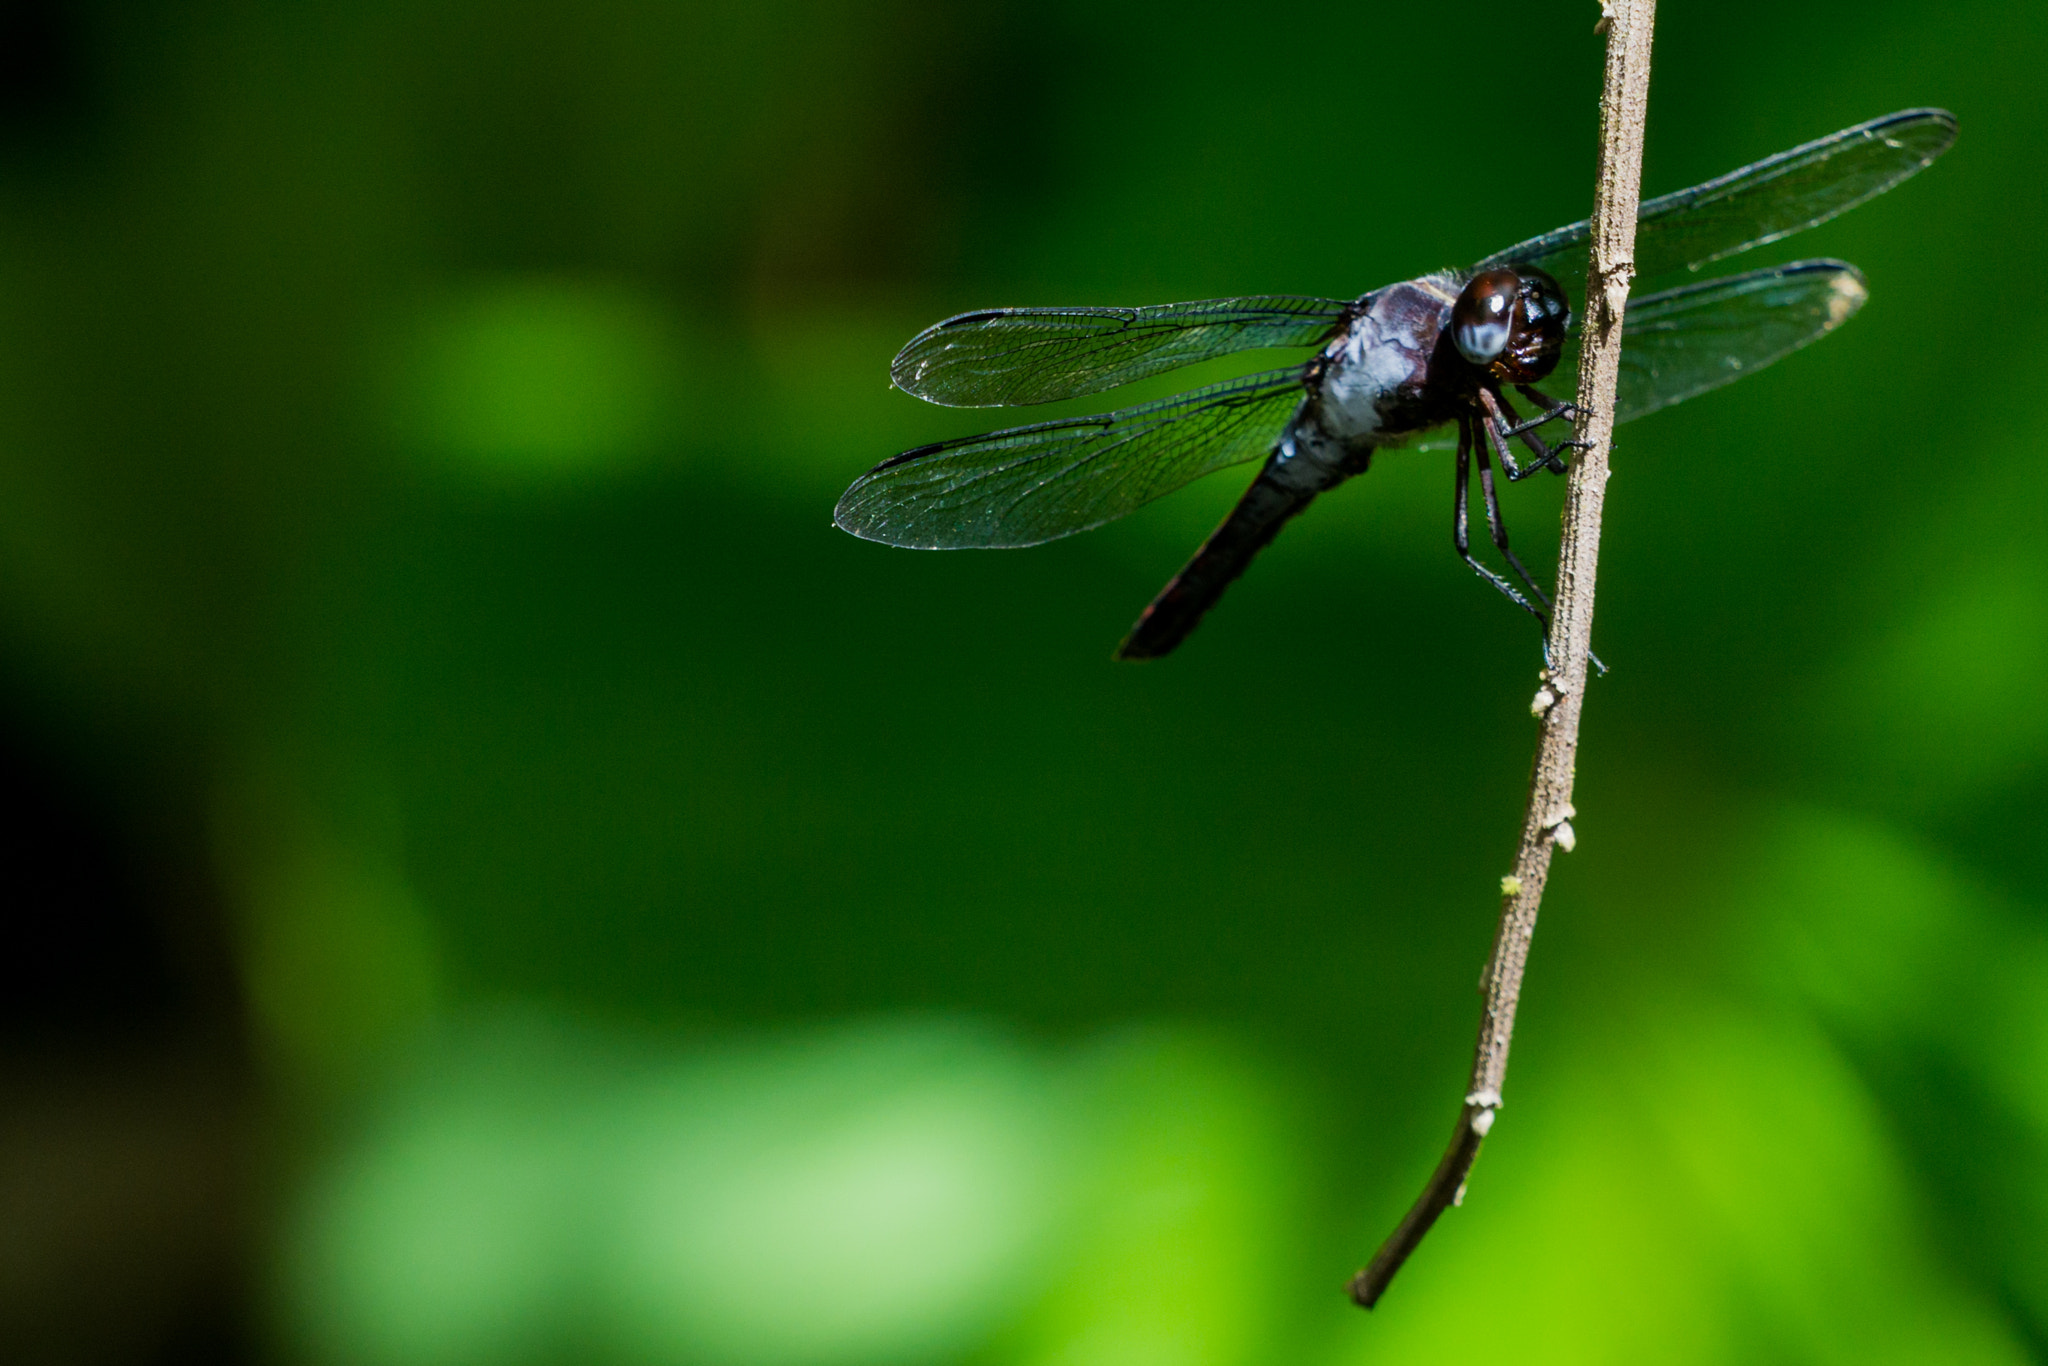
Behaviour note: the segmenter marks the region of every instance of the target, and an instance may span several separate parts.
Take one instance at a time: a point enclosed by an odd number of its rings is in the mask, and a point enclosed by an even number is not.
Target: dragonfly
[[[1544,437],[1583,414],[1536,386],[1577,372],[1578,332],[1570,301],[1585,292],[1591,229],[1583,220],[1496,252],[1473,265],[1393,284],[1351,300],[1274,294],[1138,307],[1002,308],[959,314],[918,333],[890,364],[894,385],[935,405],[1006,407],[1072,399],[1243,350],[1313,347],[1307,360],[1099,415],[1044,422],[920,446],[883,461],[853,483],[836,505],[835,523],[855,536],[895,546],[927,549],[1027,547],[1108,523],[1209,473],[1263,457],[1263,465],[1232,511],[1139,617],[1116,657],[1152,659],[1174,651],[1285,524],[1326,491],[1367,470],[1376,452],[1455,430],[1453,547],[1468,567],[1548,629],[1549,598],[1514,554],[1500,507],[1493,465],[1512,483],[1546,470],[1561,474],[1581,442]],[[1956,117],[1930,107],[1875,118],[1641,205],[1634,251],[1637,280],[1686,274],[1833,219],[1921,171],[1954,142]],[[1869,294],[1863,274],[1844,260],[1811,259],[1676,286],[1632,300],[1626,308],[1615,422],[1625,422],[1715,389],[1772,364],[1847,322]],[[1470,483],[1476,465],[1488,537],[1519,585],[1472,553]]]

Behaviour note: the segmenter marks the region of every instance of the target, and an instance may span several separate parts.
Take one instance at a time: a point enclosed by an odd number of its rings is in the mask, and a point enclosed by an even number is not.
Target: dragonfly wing
[[[1305,396],[1302,365],[1202,388],[1174,398],[1101,415],[1038,424],[925,446],[885,461],[853,484],[835,508],[835,523],[853,535],[898,546],[929,549],[1019,547],[1037,544],[1111,521],[1207,473],[1266,454]]]
[[[1868,298],[1863,277],[1855,267],[1839,260],[1814,260],[1733,276],[1655,294],[1627,305],[1616,419],[1625,422],[1721,386],[1767,366],[1827,334],[1854,315]]]
[[[1695,187],[1642,203],[1635,245],[1636,277],[1644,280],[1681,268],[1696,270],[1709,263],[1778,240],[1834,218],[1916,174],[1949,148],[1958,131],[1954,114],[1938,109],[1915,109],[1884,116],[1772,156]],[[1561,281],[1571,298],[1584,298],[1590,224],[1583,220],[1500,251],[1480,262],[1475,271],[1520,262],[1539,266]]]
[[[993,310],[964,314],[934,325],[909,342],[890,365],[894,384],[914,395],[947,406],[1008,406],[1052,401],[1104,390],[1202,360],[1248,349],[1315,345],[1325,340],[1350,308],[1344,301],[1298,296],[1260,296],[1130,308],[1091,307]]]
[[[1863,277],[1855,267],[1839,260],[1819,259],[1749,272],[1632,299],[1627,305],[1616,408],[1616,422],[1629,421],[1734,381],[1763,368],[1832,331],[1855,314],[1868,296]],[[1557,369],[1560,376],[1576,375],[1581,337],[1574,332]]]

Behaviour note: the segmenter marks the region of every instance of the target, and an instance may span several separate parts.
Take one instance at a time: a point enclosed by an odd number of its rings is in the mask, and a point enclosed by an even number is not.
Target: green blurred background
[[[1660,18],[1645,188],[1667,191],[1892,108],[1940,103],[1961,116],[1958,147],[1918,181],[1767,256],[1844,255],[1873,289],[1855,325],[1759,377],[1623,430],[1609,502],[1597,644],[1613,668],[1587,707],[1575,851],[1552,878],[1504,1114],[1470,1189],[1371,1318],[1341,1293],[1434,1163],[1461,1095],[1486,950],[1528,771],[1536,634],[1450,554],[1446,458],[1396,454],[1292,528],[1174,659],[1113,667],[1110,648],[1243,484],[1233,471],[1106,530],[1026,553],[900,553],[832,529],[837,492],[883,455],[992,424],[889,391],[886,360],[921,325],[975,306],[1366,291],[1584,215],[1601,55],[1590,2],[1291,6],[807,0],[293,4],[17,0],[0,7],[0,732],[12,882],[0,992],[0,1357],[26,1363],[290,1362],[316,1366],[1363,1366],[1384,1362],[2048,1362],[2048,698],[2048,539],[2042,532],[2038,253],[2048,217],[2048,11],[2007,1],[1667,4]],[[1517,539],[1548,563],[1560,490],[1547,480],[1508,493]]]

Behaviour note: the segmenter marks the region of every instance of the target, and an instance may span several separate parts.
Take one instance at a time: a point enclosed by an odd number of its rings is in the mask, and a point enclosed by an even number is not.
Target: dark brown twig
[[[1591,228],[1591,248],[1577,402],[1581,414],[1579,435],[1590,444],[1572,468],[1564,508],[1558,584],[1550,635],[1550,661],[1532,705],[1541,731],[1514,874],[1502,881],[1503,909],[1492,954],[1481,981],[1483,1013],[1469,1086],[1450,1146],[1413,1207],[1349,1288],[1358,1305],[1371,1309],[1442,1212],[1462,1199],[1466,1177],[1499,1108],[1523,972],[1554,847],[1570,851],[1575,843],[1571,800],[1581,704],[1587,679],[1599,539],[1615,404],[1623,315],[1634,270],[1633,259],[1655,0],[1604,0],[1601,27],[1607,34],[1606,72],[1601,107],[1601,148]]]

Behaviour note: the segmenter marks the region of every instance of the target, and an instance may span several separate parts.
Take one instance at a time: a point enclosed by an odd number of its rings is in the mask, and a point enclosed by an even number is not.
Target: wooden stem
[[[1502,880],[1503,907],[1492,954],[1481,980],[1483,1012],[1469,1086],[1449,1147],[1415,1204],[1349,1288],[1358,1305],[1371,1309],[1444,1210],[1461,1201],[1467,1176],[1500,1107],[1522,977],[1554,848],[1574,848],[1572,793],[1581,706],[1588,676],[1598,550],[1618,378],[1623,317],[1631,282],[1655,0],[1604,0],[1601,26],[1608,38],[1601,112],[1601,146],[1593,212],[1578,388],[1579,436],[1590,444],[1571,469],[1564,507],[1558,583],[1549,639],[1549,660],[1531,708],[1539,722],[1539,739],[1521,839],[1512,875]]]

